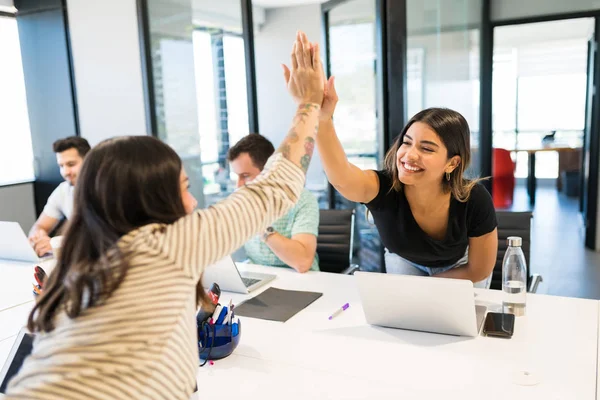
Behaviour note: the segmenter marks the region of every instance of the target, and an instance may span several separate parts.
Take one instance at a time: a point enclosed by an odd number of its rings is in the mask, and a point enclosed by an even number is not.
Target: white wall
[[[270,139],[277,148],[289,130],[296,108],[294,103],[286,90],[283,76],[282,63],[289,65],[290,55],[296,31],[302,29],[312,41],[322,42],[320,4],[302,6],[267,9],[265,21],[260,31],[255,31],[255,47],[258,108],[260,133]],[[307,185],[317,185],[324,184],[324,176],[318,152],[315,153],[307,175]]]
[[[564,13],[570,13],[587,11],[600,9],[600,0],[504,0],[491,0],[491,19],[494,21],[531,17]]]
[[[75,77],[75,83],[81,135],[87,139],[92,146],[109,137],[124,135],[147,135],[146,128],[138,23],[135,0],[107,0],[101,1],[75,0],[67,0],[68,17]]]
[[[18,222],[27,234],[35,221],[35,211],[34,198],[33,183],[20,184],[0,187],[0,221],[14,221]]]

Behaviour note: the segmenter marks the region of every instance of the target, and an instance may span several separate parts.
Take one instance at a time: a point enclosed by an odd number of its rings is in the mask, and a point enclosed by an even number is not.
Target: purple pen
[[[346,303],[339,309],[334,312],[328,319],[331,320],[344,311],[349,307],[349,303]]]

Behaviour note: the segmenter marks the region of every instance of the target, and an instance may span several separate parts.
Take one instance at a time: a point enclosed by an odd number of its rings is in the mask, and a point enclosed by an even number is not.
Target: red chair
[[[509,151],[504,149],[494,148],[493,151],[492,182],[493,203],[496,208],[509,208],[512,204],[515,185],[515,177],[514,175],[516,164],[512,159]]]

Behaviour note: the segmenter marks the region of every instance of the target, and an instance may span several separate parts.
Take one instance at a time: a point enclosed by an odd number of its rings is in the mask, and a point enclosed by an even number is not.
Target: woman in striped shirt
[[[188,399],[196,386],[198,354],[195,314],[198,298],[205,298],[200,283],[203,268],[230,253],[288,211],[294,204],[302,190],[318,126],[318,115],[323,96],[323,77],[318,48],[314,50],[304,34],[298,33],[292,54],[291,75],[287,76],[288,90],[298,105],[298,110],[286,139],[257,179],[214,206],[188,214],[194,207],[195,200],[188,191],[188,181],[180,159],[170,147],[151,137],[130,137],[111,139],[100,144],[89,153],[82,168],[75,194],[75,208],[56,267],[50,276],[43,294],[30,315],[28,329],[38,333],[32,354],[28,357],[18,375],[9,383],[7,399]]]

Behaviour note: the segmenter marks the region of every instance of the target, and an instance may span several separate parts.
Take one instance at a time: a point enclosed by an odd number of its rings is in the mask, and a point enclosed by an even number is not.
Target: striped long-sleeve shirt
[[[32,354],[27,358],[20,372],[9,384],[7,399],[111,399],[188,399],[193,392],[199,362],[195,316],[196,306],[196,286],[204,268],[241,246],[250,236],[261,231],[291,208],[301,192],[305,176],[301,169],[277,153],[270,160],[263,173],[251,184],[239,190],[220,203],[182,218],[173,224],[154,224],[142,227],[123,236],[118,244],[130,266],[126,277],[117,290],[100,305],[86,309],[77,317],[71,320],[64,312],[56,315],[54,330],[37,336]]]

